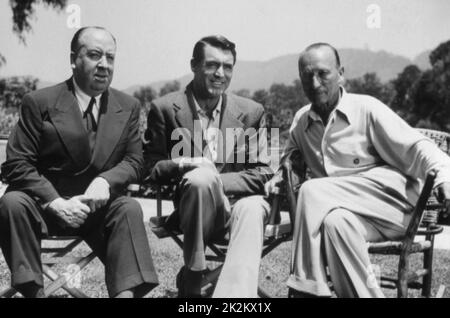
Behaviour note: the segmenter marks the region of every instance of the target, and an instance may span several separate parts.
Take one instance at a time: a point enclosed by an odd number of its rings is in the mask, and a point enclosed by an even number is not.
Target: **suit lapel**
[[[229,137],[233,136],[232,130],[236,129],[240,130],[244,128],[244,124],[240,120],[241,115],[242,117],[242,112],[235,103],[233,99],[224,94],[223,98],[221,119],[220,130],[223,138],[219,138],[218,151],[218,158],[222,158],[224,159],[223,163],[219,162],[218,169],[221,172],[226,162],[234,162],[233,158],[234,154],[234,150],[236,145],[237,140],[233,137],[232,143],[233,147],[227,146],[227,130]]]
[[[189,84],[186,89],[184,96],[174,103],[174,110],[176,113],[175,117],[177,122],[181,128],[186,128],[188,131],[181,130],[181,134],[183,135],[183,140],[191,140],[191,153],[193,149],[194,156],[201,156],[203,152],[202,147],[202,132],[197,111],[195,106],[194,99],[191,87],[192,84]],[[197,125],[194,125],[194,121],[197,121]],[[188,133],[189,131],[190,137]]]
[[[81,169],[84,169],[89,164],[91,157],[89,149],[89,141],[83,124],[80,110],[76,98],[73,93],[73,86],[72,79],[69,79],[63,88],[56,102],[55,107],[51,108],[49,111],[50,118],[67,150],[77,166]]]
[[[131,111],[124,111],[110,89],[108,92],[103,94],[101,101],[101,106],[95,145],[91,164],[100,169],[103,167],[115,148],[123,132],[131,114]]]

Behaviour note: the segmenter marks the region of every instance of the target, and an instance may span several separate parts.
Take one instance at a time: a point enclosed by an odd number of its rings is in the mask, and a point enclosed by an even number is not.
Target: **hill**
[[[422,69],[429,68],[428,56],[430,51],[423,52],[413,61],[405,57],[384,51],[373,51],[361,49],[339,49],[342,62],[345,68],[345,77],[349,79],[359,77],[369,72],[376,72],[380,79],[384,82],[391,80],[409,64],[415,63]],[[254,91],[258,89],[267,89],[274,83],[278,83],[291,84],[298,76],[297,64],[298,54],[289,54],[262,62],[248,61],[238,61],[236,65],[232,82],[230,86],[231,90],[249,89],[250,91]],[[192,74],[187,74],[177,79],[183,88],[192,78]],[[159,81],[148,84],[158,91],[167,81]],[[135,85],[124,90],[131,94],[138,89],[140,85]]]

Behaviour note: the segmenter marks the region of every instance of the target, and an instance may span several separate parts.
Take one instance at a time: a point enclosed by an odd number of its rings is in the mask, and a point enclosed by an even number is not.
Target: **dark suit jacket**
[[[9,185],[7,191],[23,191],[41,204],[47,203],[60,196],[72,196],[82,194],[95,177],[100,176],[106,179],[110,185],[112,194],[120,192],[131,182],[137,182],[140,178],[143,161],[141,140],[139,136],[139,102],[132,97],[111,88],[102,95],[99,121],[94,152],[90,152],[88,136],[82,121],[82,115],[73,92],[72,78],[55,86],[36,91],[26,95],[21,106],[19,123],[9,137],[7,148],[7,160],[2,166],[2,175]]]
[[[240,134],[237,140],[228,140],[231,146],[227,146],[227,129],[239,128],[241,132],[256,132],[251,135],[258,137],[258,129],[264,127],[264,110],[262,106],[254,101],[231,94],[223,94],[220,128],[224,142],[219,144],[219,158],[224,159],[215,164],[219,172],[227,195],[245,196],[255,194],[264,194],[264,183],[269,180],[272,175],[272,171],[267,162],[262,162],[259,157],[257,161],[252,161],[250,155],[255,155],[254,148],[248,147],[248,142],[242,147],[246,135]],[[150,180],[157,183],[173,182],[181,177],[178,170],[178,164],[172,161],[172,151],[174,146],[180,149],[180,141],[191,150],[191,157],[201,155],[201,149],[194,144],[194,135],[201,136],[201,131],[194,132],[194,120],[199,118],[193,102],[192,84],[189,84],[184,92],[174,92],[152,102],[148,117],[148,127],[145,134],[145,138],[147,143],[144,147],[144,152],[146,172]],[[264,141],[258,150],[262,153],[268,145]],[[177,132],[172,136],[175,130],[182,133],[182,139]],[[240,156],[246,159],[242,162],[237,160]]]

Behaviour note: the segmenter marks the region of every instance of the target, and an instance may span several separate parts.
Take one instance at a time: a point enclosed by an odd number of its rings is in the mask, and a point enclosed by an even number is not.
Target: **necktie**
[[[96,101],[94,97],[92,97],[90,101],[88,106],[83,115],[84,123],[85,121],[85,126],[88,132],[93,131],[95,132],[97,130],[97,126],[95,118],[93,112],[93,108],[96,103]]]

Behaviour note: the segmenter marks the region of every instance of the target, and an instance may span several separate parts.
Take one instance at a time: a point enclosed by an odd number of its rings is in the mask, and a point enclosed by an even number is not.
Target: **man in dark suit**
[[[269,212],[268,203],[263,199],[264,183],[271,178],[272,171],[261,155],[266,154],[266,138],[257,134],[264,124],[264,110],[262,106],[248,99],[225,93],[231,79],[236,57],[235,44],[221,36],[209,36],[198,41],[194,48],[191,64],[194,78],[185,91],[172,93],[152,102],[148,118],[148,128],[145,136],[148,143],[144,149],[145,159],[150,180],[159,183],[171,182],[177,184],[174,203],[176,210],[169,220],[178,225],[184,235],[184,266],[178,275],[177,280],[180,297],[200,297],[202,287],[208,279],[205,255],[206,244],[212,240],[223,237],[226,231],[230,230],[230,241],[226,260],[214,292],[214,297],[256,297],[259,267],[263,240],[263,228]]]
[[[74,36],[71,45],[71,62],[73,77],[58,85],[30,93],[23,98],[19,122],[10,136],[7,148],[7,160],[2,166],[2,175],[9,185],[6,193],[0,200],[0,244],[11,273],[12,285],[26,297],[43,297],[43,282],[40,255],[40,240],[47,235],[78,235],[84,238],[105,265],[106,286],[111,297],[135,297],[144,295],[158,284],[151,256],[140,206],[135,200],[121,195],[128,184],[139,180],[142,172],[142,148],[138,131],[139,111],[139,102],[133,98],[109,87],[113,76],[116,41],[110,32],[100,27],[81,28]]]

